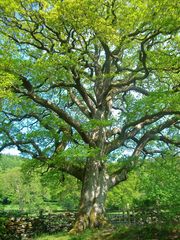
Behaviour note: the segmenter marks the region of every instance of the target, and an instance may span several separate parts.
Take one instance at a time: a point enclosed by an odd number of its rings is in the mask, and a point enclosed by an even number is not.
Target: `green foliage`
[[[22,149],[27,148],[25,154],[37,153],[37,145],[45,157],[52,156],[55,149],[55,143],[62,141],[69,142],[70,156],[76,160],[80,155],[78,147],[74,147],[77,142],[83,145],[82,132],[93,135],[93,131],[101,129],[109,131],[115,126],[119,126],[147,115],[159,112],[165,109],[173,111],[179,110],[178,98],[179,94],[171,89],[178,84],[177,70],[179,65],[178,49],[179,45],[179,36],[176,31],[179,23],[177,2],[164,0],[160,2],[151,0],[147,2],[133,0],[129,1],[122,0],[112,1],[94,0],[74,1],[68,0],[64,1],[42,0],[36,2],[30,1],[6,1],[1,0],[0,5],[2,17],[0,24],[2,37],[0,55],[1,60],[0,69],[0,85],[4,95],[8,95],[8,91],[13,90],[13,99],[3,101],[3,111],[10,113],[22,119],[14,126],[12,122],[5,126],[17,141],[26,140],[29,144],[24,144]],[[88,109],[87,100],[82,93],[86,92],[90,102],[92,102],[99,111],[101,106],[96,101],[99,96],[95,95],[98,86],[103,94],[106,98],[103,104],[113,101],[115,108],[121,107],[126,108],[117,116],[113,116],[112,112],[106,114],[87,117],[87,111],[84,115],[82,109]],[[143,95],[136,96],[132,92],[127,90],[124,103],[123,100],[124,89],[118,90],[116,83],[127,87],[132,85],[130,79],[141,79],[148,68],[150,73],[143,81],[138,81],[136,85],[145,89],[151,93],[147,96]],[[73,123],[60,115],[55,111],[44,106],[31,97],[33,87],[35,93],[41,98],[52,103],[72,117]],[[104,72],[106,56],[105,45],[110,51],[110,72]],[[140,57],[141,50],[143,42],[146,55],[146,65]],[[81,90],[77,89],[79,85],[74,83],[74,74],[80,78]],[[62,134],[64,127],[74,128],[71,134]],[[27,78],[31,86],[27,90],[21,77]],[[88,73],[97,68],[97,62],[99,66],[99,76],[95,73]],[[8,142],[7,134],[3,134],[2,142]],[[29,143],[33,138],[37,144],[36,148]],[[89,150],[82,150],[83,155],[89,157]],[[72,94],[76,96],[78,100],[73,105]],[[78,129],[74,126],[74,122],[78,122]],[[120,62],[120,70],[115,67]],[[105,86],[110,88],[103,92]],[[82,108],[78,107],[82,101]],[[19,131],[22,125],[24,130]],[[131,83],[126,85],[126,80]],[[13,102],[16,94],[16,102]],[[1,125],[4,128],[4,120]],[[2,114],[4,119],[7,117]],[[33,127],[30,126],[34,122]]]
[[[91,119],[93,120],[89,120],[89,122],[85,124],[84,124],[83,128],[86,130],[94,129],[98,127],[107,127],[112,125],[113,121],[114,120],[105,120]]]
[[[154,159],[150,161],[145,161],[140,169],[137,169],[130,174],[128,180],[122,183],[111,190],[108,194],[107,203],[106,203],[108,208],[112,209],[138,207],[142,208],[151,207],[157,207],[165,212],[163,217],[168,221],[178,214],[179,210],[180,195],[179,188],[180,183],[179,168],[179,157],[175,157],[171,155],[166,155],[165,159],[160,158]]]
[[[7,218],[4,217],[0,217],[0,239],[3,239],[4,235],[5,237],[6,231],[5,225],[7,221]]]
[[[0,163],[1,168],[0,173],[0,194],[1,200],[6,196],[11,201],[11,205],[1,205],[0,203],[0,208],[6,210],[17,209],[26,211],[31,212],[37,212],[42,209],[46,211],[58,210],[65,209],[73,210],[78,207],[80,191],[81,184],[72,177],[68,175],[62,173],[56,170],[53,170],[41,176],[43,170],[42,168],[34,172],[30,170],[30,164],[32,164],[31,167],[34,168],[34,165],[28,161],[24,161],[24,159],[16,156],[12,156],[2,155]]]
[[[92,157],[92,158],[96,156],[99,152],[100,151],[99,148],[92,148],[87,145],[76,145],[78,146],[68,148],[68,149],[61,152],[57,155],[55,159],[58,166],[58,163],[61,164],[62,160],[66,159],[70,161],[72,161],[76,160],[76,164],[78,165],[82,163],[84,163],[87,158]]]
[[[158,113],[158,112],[163,110],[163,109],[178,111],[180,110],[179,104],[178,103],[179,95],[178,91],[177,93],[168,91],[165,91],[161,89],[158,90],[160,91],[151,93],[150,95],[141,99],[138,99],[131,103],[131,108],[128,114],[128,117],[130,121],[137,120],[143,112],[145,116],[146,115],[153,114]],[[132,109],[132,105],[133,103],[133,107]]]
[[[43,198],[47,196],[47,189],[43,188],[42,187],[40,183],[39,177],[35,176],[28,182],[24,177],[21,172],[20,168],[16,167],[9,169],[0,174],[0,189],[1,195],[8,198],[12,203],[12,205],[18,205],[19,210],[24,210],[32,212],[39,209],[43,208],[44,202],[43,203]]]
[[[142,194],[142,193],[139,188],[140,181],[136,172],[134,172],[130,174],[128,180],[115,187],[110,191],[109,190],[107,198],[106,207],[109,209],[119,209],[130,208],[134,206],[134,201],[140,199]]]
[[[147,1],[123,0],[68,0],[64,1],[48,0],[0,0],[0,61],[0,102],[1,106],[0,119],[0,151],[7,147],[16,146],[24,155],[31,159],[23,167],[23,174],[19,166],[0,165],[1,174],[0,195],[12,197],[12,201],[21,208],[27,207],[36,209],[44,207],[46,200],[56,200],[62,207],[71,208],[78,205],[80,183],[74,183],[74,179],[65,174],[69,173],[90,183],[86,186],[104,181],[107,186],[116,185],[123,175],[117,177],[117,170],[124,166],[128,173],[134,166],[137,160],[152,154],[155,158],[166,152],[170,144],[172,151],[177,152],[179,123],[179,50],[180,40],[178,31],[179,27],[179,10],[177,0],[151,0]],[[176,188],[179,184],[179,179],[176,168],[168,157],[168,163],[162,167],[154,162],[145,164],[141,171],[136,170],[131,174],[127,183],[123,183],[110,192],[107,203],[108,207],[124,207],[133,206],[134,202],[150,200],[161,206],[172,203],[176,204],[179,200],[179,194],[175,195]],[[99,173],[103,173],[107,170],[107,176],[91,182],[93,174],[86,177],[88,161],[100,164]],[[122,164],[117,161],[126,155],[126,160]],[[172,180],[167,182],[167,176]],[[163,169],[159,174],[158,168]],[[89,189],[95,189],[94,185]],[[44,176],[40,178],[39,173]],[[130,160],[127,155],[131,155]]]
[[[179,161],[179,157],[166,156],[166,158],[162,159],[157,159],[151,162],[146,162],[141,170],[139,171],[138,176],[140,182],[139,189],[142,193],[141,197],[139,200],[139,204],[146,205],[147,202],[149,206],[157,206],[160,208],[165,209],[164,216],[167,220],[167,221],[171,219],[178,214],[180,210],[179,206],[180,198],[180,194],[179,190],[180,180],[179,172],[180,168]]]
[[[80,197],[80,192],[81,184],[72,177],[56,170],[48,172],[41,177],[35,173],[32,175],[22,174],[19,167],[24,161],[20,157],[2,156],[0,179],[0,190],[1,196],[8,196],[12,200],[12,204],[18,204],[19,208],[23,206],[27,210],[49,209],[56,209],[60,207],[66,209],[74,209],[78,207],[78,201]],[[180,182],[179,173],[179,163],[178,158],[169,156],[164,159],[155,159],[157,161],[145,162],[140,170],[138,169],[131,173],[127,181],[123,182],[119,185],[111,190],[108,194],[106,205],[108,209],[130,208],[135,205],[145,207],[141,205],[148,203],[151,205],[168,208],[168,213],[172,218],[178,211],[177,207],[174,212],[174,206],[179,206],[178,205],[180,200],[180,195],[178,191]],[[55,205],[49,204],[48,202],[53,201]],[[23,169],[26,173],[29,168]]]
[[[0,87],[1,85],[0,92],[0,98],[11,96],[11,92],[12,91],[8,90],[12,85],[13,83],[16,79],[12,74],[0,71]]]
[[[18,157],[20,156],[15,156],[5,155],[1,154],[3,155],[0,155],[0,171],[5,171],[9,169],[11,169],[15,167],[22,167],[20,166],[24,163],[25,159]]]
[[[71,210],[77,209],[78,207],[80,197],[80,193],[81,183],[79,182],[74,178],[66,174],[61,173],[55,170],[47,173],[43,176],[41,178],[41,182],[42,186],[48,188],[51,198],[52,201],[56,202],[56,206],[59,205],[62,209]],[[48,207],[51,209],[52,207],[53,206]]]

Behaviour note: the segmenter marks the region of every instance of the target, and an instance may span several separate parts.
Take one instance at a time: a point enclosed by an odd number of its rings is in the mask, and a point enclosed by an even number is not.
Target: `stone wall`
[[[19,240],[32,239],[33,236],[42,233],[53,233],[62,231],[66,231],[70,230],[75,220],[75,213],[71,213],[67,212],[65,213],[52,214],[37,216],[39,217],[11,217],[6,219],[3,224],[4,225],[3,234],[1,232],[0,236],[0,240]]]

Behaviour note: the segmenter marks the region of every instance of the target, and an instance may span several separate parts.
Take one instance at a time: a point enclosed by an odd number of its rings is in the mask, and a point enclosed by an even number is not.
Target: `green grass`
[[[86,231],[80,234],[74,235],[68,235],[68,233],[59,233],[51,235],[44,234],[40,236],[34,238],[34,240],[91,240],[95,238],[93,238],[94,234],[96,234],[97,231],[86,230]]]
[[[70,236],[68,234],[62,233],[57,233],[59,234],[48,235],[46,234],[45,236],[45,234],[38,237],[34,238],[34,240],[70,240]]]
[[[46,206],[40,207],[41,208],[46,212],[60,211],[64,209],[57,203],[46,202]],[[0,204],[0,210],[3,211],[20,211],[19,206],[20,205],[16,204],[10,203],[12,204],[4,205]],[[31,211],[30,210],[26,205],[23,210],[26,212],[37,212],[37,214],[40,209],[39,210],[37,209],[33,209],[35,210]]]
[[[1,203],[0,208],[1,210],[6,211],[15,211],[19,210],[19,206],[20,205],[16,204],[2,205]]]
[[[51,235],[43,235],[34,239],[35,240],[133,240],[138,239],[145,240],[152,240],[156,239],[161,240],[171,240],[180,239],[180,227],[179,225],[175,226],[164,226],[158,225],[160,226],[147,225],[149,226],[128,226],[124,226],[120,227],[112,232],[111,231],[109,235],[105,234],[107,233],[107,229],[95,230],[87,230],[83,233],[78,235],[72,236],[71,236],[66,233],[62,233]]]
[[[162,240],[180,239],[180,231],[179,226],[175,226],[155,225],[148,225],[146,226],[141,226],[121,227],[111,235],[111,237],[107,239],[110,240],[119,240],[119,239],[123,240],[142,239],[151,240],[155,239]]]

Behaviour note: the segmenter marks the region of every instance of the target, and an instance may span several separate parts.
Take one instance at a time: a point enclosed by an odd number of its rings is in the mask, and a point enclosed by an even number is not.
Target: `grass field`
[[[135,239],[144,240],[176,240],[180,239],[180,227],[178,226],[174,227],[160,226],[145,226],[137,227],[139,226],[135,226],[133,227],[120,227],[117,229],[112,231],[112,229],[106,229],[90,231],[90,230],[85,231],[82,235],[71,236],[66,233],[62,234],[47,235],[43,235],[34,239],[35,240],[137,240]]]
[[[69,235],[62,233],[64,234],[60,233],[59,234],[47,235],[43,235],[36,238],[34,239],[37,240],[70,240],[70,236],[67,236]]]
[[[42,235],[38,237],[34,238],[34,240],[92,240],[97,239],[99,240],[103,238],[97,238],[97,235],[98,237],[100,233],[101,235],[101,230],[87,230],[81,234],[75,235],[70,235],[67,233],[59,233],[51,235]]]

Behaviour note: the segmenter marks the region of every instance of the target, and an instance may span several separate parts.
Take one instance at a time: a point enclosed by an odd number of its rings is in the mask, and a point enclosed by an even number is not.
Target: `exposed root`
[[[69,235],[70,234],[74,235],[84,231],[85,229],[90,228],[99,228],[107,226],[109,227],[110,225],[107,220],[103,215],[97,215],[93,209],[90,214],[91,215],[83,214],[85,215],[80,215],[76,221],[73,228],[69,231]]]

